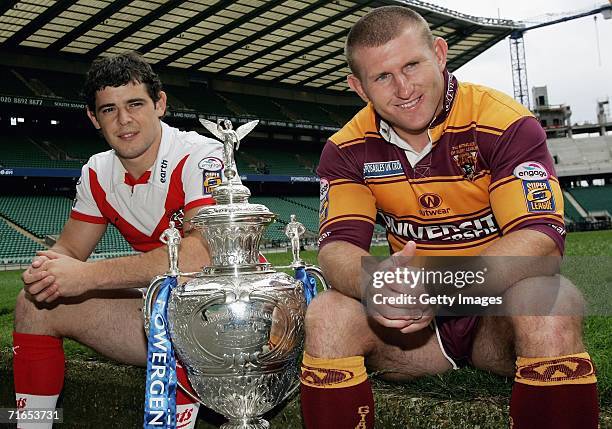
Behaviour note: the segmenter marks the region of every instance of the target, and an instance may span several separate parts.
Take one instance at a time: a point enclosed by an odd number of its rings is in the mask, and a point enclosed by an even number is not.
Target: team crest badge
[[[478,145],[474,142],[470,142],[466,143],[462,143],[451,147],[451,156],[459,168],[463,177],[471,181],[473,180],[477,172],[477,167]]]
[[[170,213],[168,217],[169,217],[169,221],[173,221],[175,224],[175,228],[182,230],[183,228],[184,216],[184,212],[183,208],[181,208],[174,212],[175,213]]]

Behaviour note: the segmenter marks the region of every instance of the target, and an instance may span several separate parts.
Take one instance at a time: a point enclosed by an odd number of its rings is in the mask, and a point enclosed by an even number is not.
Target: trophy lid
[[[219,269],[223,267],[245,267],[256,270],[259,262],[259,243],[267,225],[274,221],[276,217],[266,206],[259,204],[251,204],[247,201],[251,194],[248,188],[242,184],[237,173],[233,152],[239,148],[241,139],[257,125],[258,121],[252,121],[241,126],[236,131],[229,120],[218,120],[216,124],[203,118],[199,120],[213,135],[222,140],[224,148],[224,179],[222,183],[213,190],[213,197],[218,204],[204,207],[190,221],[200,231],[208,242],[212,260],[212,267]]]

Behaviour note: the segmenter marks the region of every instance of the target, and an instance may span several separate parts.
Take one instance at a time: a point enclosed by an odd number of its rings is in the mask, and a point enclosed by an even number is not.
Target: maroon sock
[[[599,411],[597,389],[594,367],[587,353],[580,353],[575,355],[541,358],[517,358],[517,371],[510,403],[510,428],[515,429],[597,429]]]
[[[314,358],[305,353],[301,370],[301,399],[302,413],[304,424],[307,429],[370,429],[374,427],[374,403],[371,385],[367,377],[363,357],[357,356],[335,359]]]

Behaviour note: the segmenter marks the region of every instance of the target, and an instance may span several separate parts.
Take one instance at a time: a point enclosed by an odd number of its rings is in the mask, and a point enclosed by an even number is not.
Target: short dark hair
[[[352,73],[357,74],[357,70],[354,58],[354,50],[358,47],[376,47],[381,46],[399,36],[402,31],[409,25],[421,31],[423,39],[427,43],[429,47],[433,48],[434,37],[426,20],[416,12],[411,9],[401,6],[384,6],[374,9],[362,17],[353,25],[348,34],[345,46],[345,58]]]
[[[104,57],[99,57],[94,60],[87,74],[83,90],[83,94],[89,110],[95,113],[95,100],[96,92],[106,87],[117,87],[125,85],[129,83],[142,83],[146,86],[148,94],[155,104],[160,98],[160,92],[162,89],[162,84],[158,76],[140,54],[133,52],[127,52],[116,56]]]

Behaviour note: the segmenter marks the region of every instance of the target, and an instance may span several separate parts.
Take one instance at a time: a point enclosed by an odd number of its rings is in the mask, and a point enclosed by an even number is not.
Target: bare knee
[[[45,335],[52,335],[57,336],[56,332],[54,331],[50,316],[53,307],[45,304],[36,304],[27,299],[23,289],[18,294],[15,307],[14,326],[16,332],[25,333]]]
[[[330,290],[321,294],[311,302],[306,313],[305,324],[306,336],[305,349],[310,355],[318,357],[343,357],[367,354],[367,341],[371,332],[368,327],[366,315],[360,302],[345,296],[336,291]]]
[[[564,316],[522,316],[514,317],[513,321],[516,343],[516,352],[518,356],[533,357],[543,357],[558,356],[577,353],[584,351],[584,346],[582,342],[582,318],[578,316]]]

